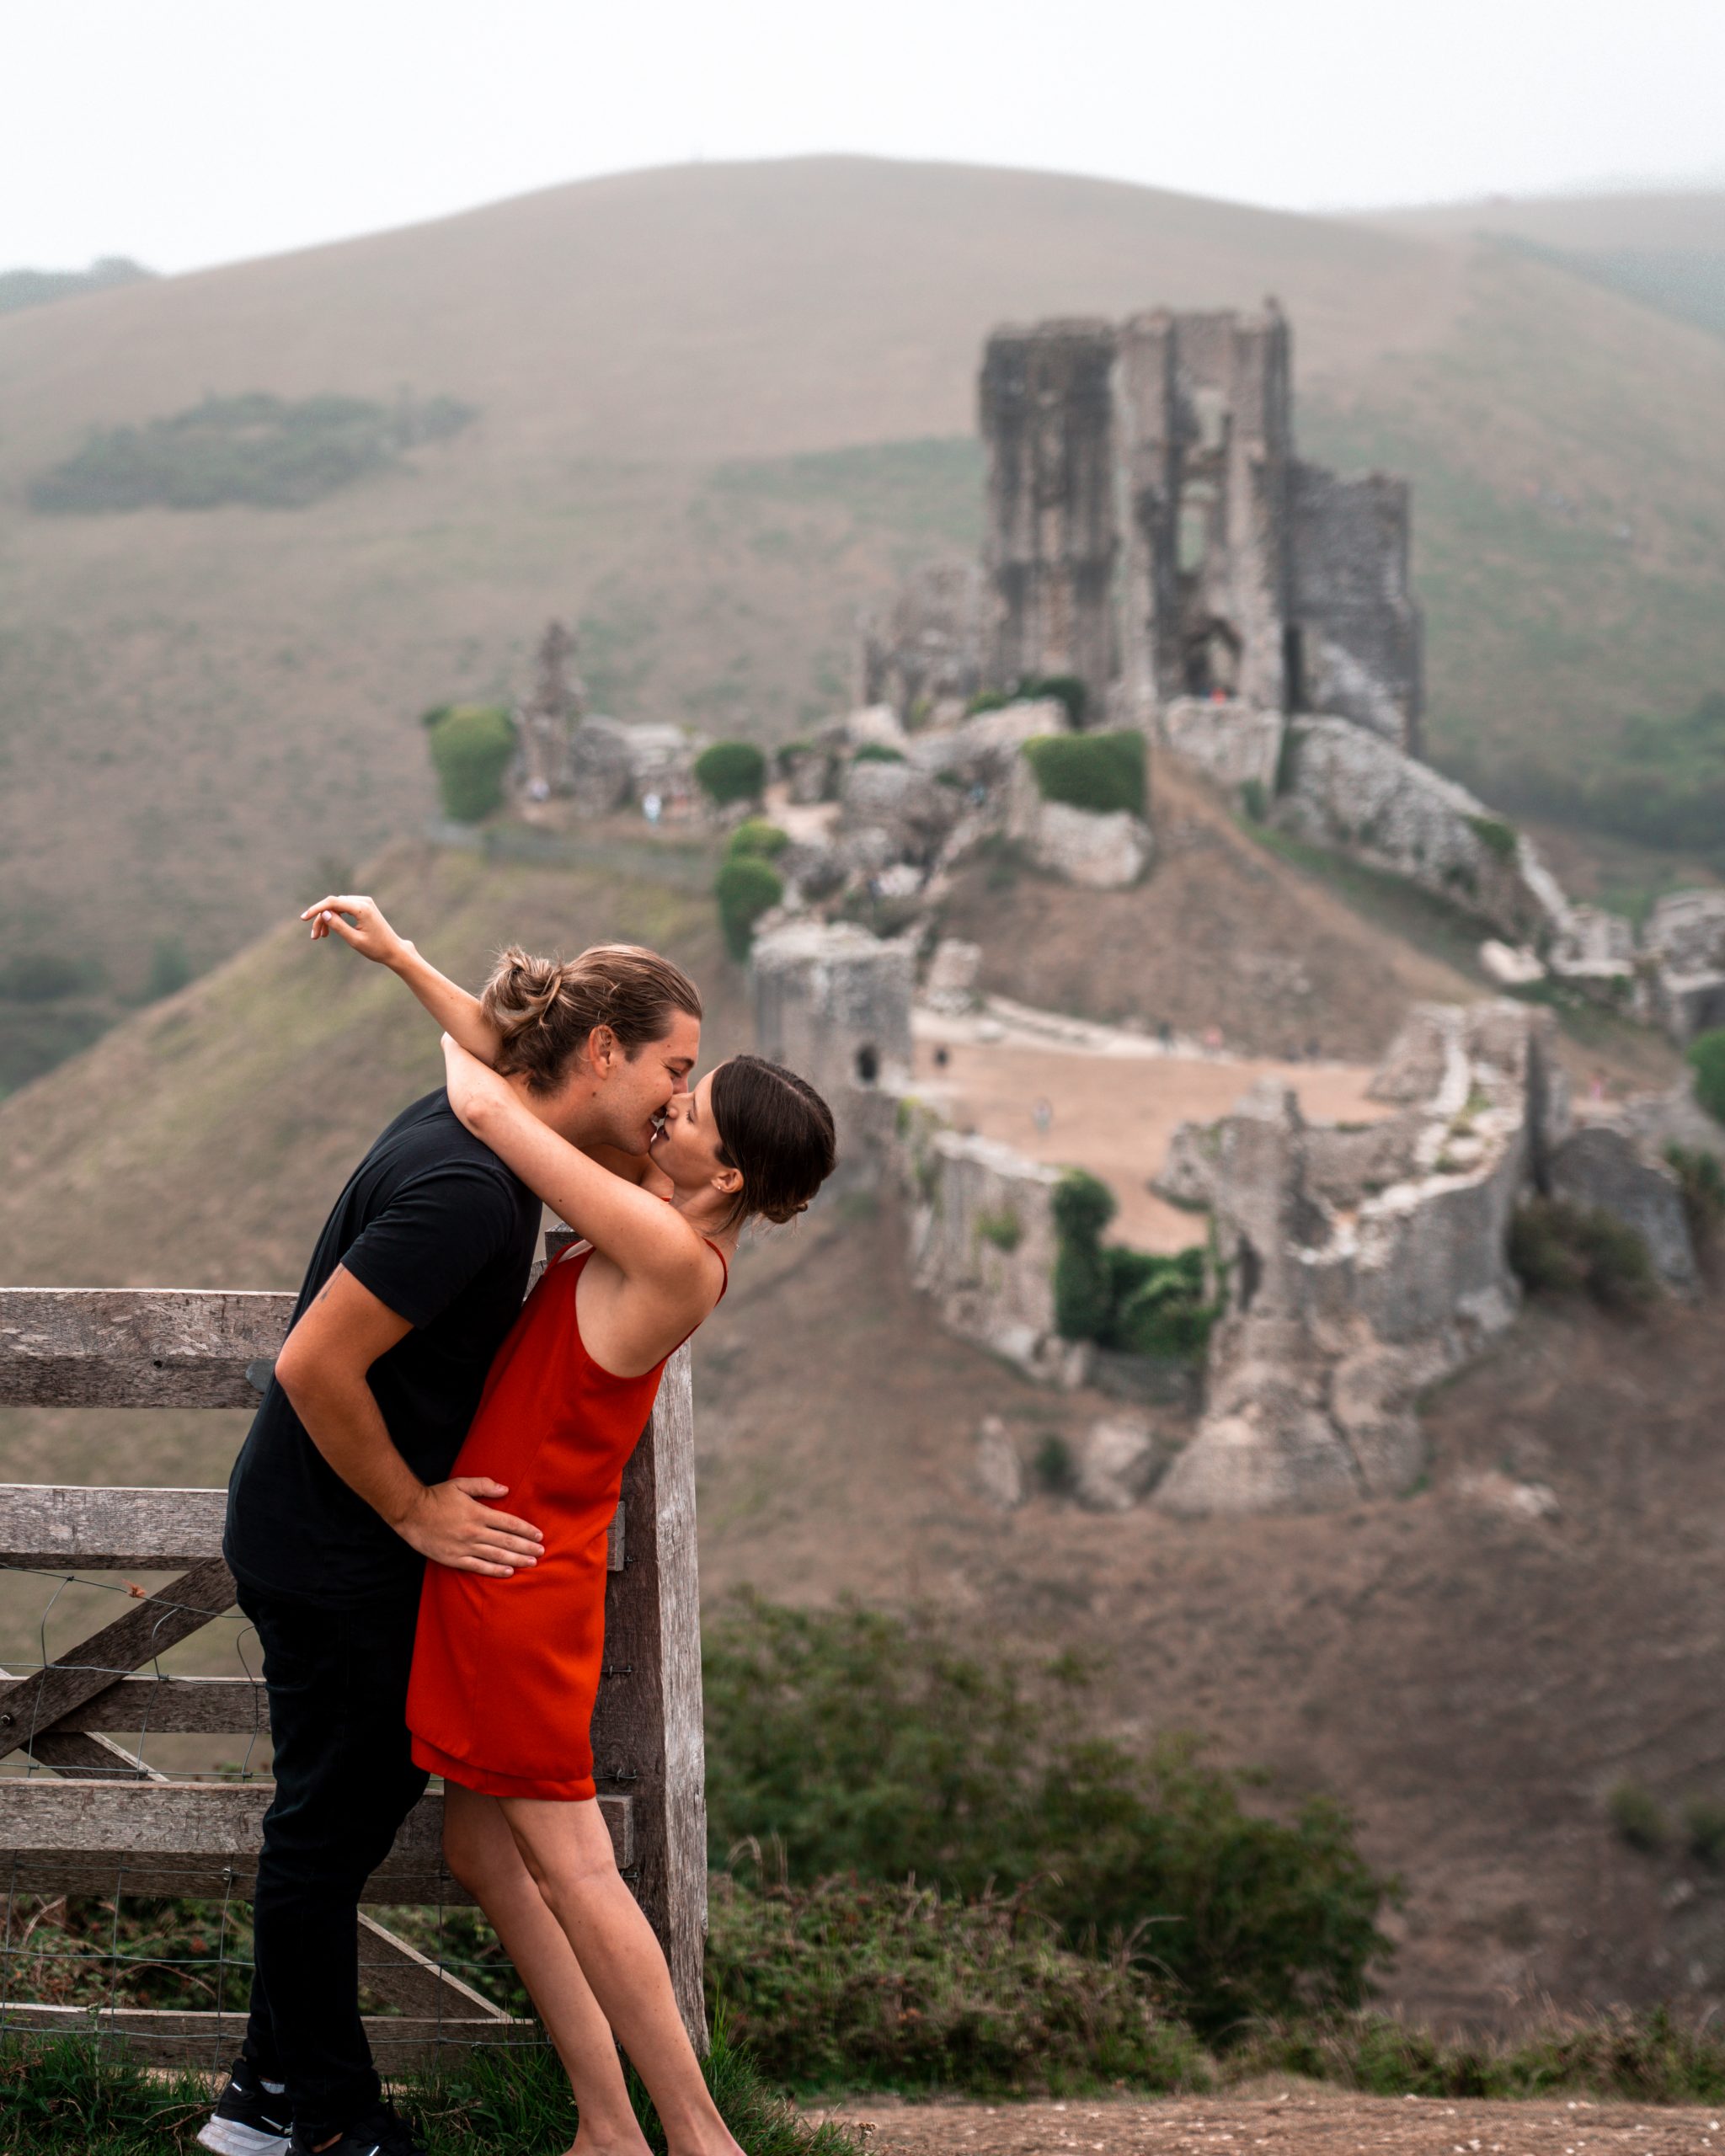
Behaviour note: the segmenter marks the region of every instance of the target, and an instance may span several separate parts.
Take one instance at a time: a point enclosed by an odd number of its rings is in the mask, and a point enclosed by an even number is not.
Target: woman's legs
[[[506,1798],[499,1804],[539,1892],[560,1924],[605,2017],[648,2087],[674,2156],[745,2156],[717,2112],[678,2011],[664,1956],[648,1922],[617,1871],[610,1835],[596,1802]]]
[[[479,1903],[530,1993],[569,2076],[579,2116],[574,2149],[581,2156],[647,2156],[648,2145],[633,2116],[611,2026],[589,1986],[569,1939],[529,1873],[498,1800],[446,1783],[444,1848],[451,1870]]]

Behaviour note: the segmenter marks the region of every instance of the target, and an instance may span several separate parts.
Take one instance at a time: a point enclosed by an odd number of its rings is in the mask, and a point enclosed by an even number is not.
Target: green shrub
[[[478,823],[503,804],[505,776],[515,751],[515,734],[509,712],[502,707],[471,704],[449,707],[428,728],[428,741],[446,814],[456,822]]]
[[[1194,1247],[1167,1257],[1117,1248],[1106,1251],[1111,1294],[1108,1315],[1101,1344],[1123,1353],[1188,1360],[1203,1354],[1218,1308],[1206,1298],[1204,1251]]]
[[[1076,1471],[1070,1445],[1060,1433],[1046,1433],[1038,1443],[1032,1461],[1033,1473],[1039,1488],[1052,1497],[1069,1497],[1076,1486]]]
[[[1701,1105],[1717,1121],[1725,1123],[1725,1027],[1701,1033],[1690,1045],[1685,1058],[1693,1073],[1695,1094]]]
[[[977,692],[969,698],[965,706],[966,717],[1004,708],[1017,700],[1014,692],[1000,690],[985,690]]]
[[[1086,1171],[1071,1168],[1063,1174],[1051,1200],[1052,1216],[1057,1235],[1064,1241],[1097,1242],[1118,1211],[1117,1202],[1105,1184]]]
[[[1231,2079],[1274,2074],[1333,2083],[1381,2096],[1499,2100],[1552,2096],[1565,2091],[1648,2103],[1716,2103],[1725,2095],[1725,2045],[1706,2026],[1683,2027],[1664,2007],[1637,2014],[1622,2011],[1550,2025],[1511,2041],[1477,2036],[1444,2036],[1382,2015],[1315,2019],[1252,2033],[1230,2062]]]
[[[0,967],[0,1000],[27,1004],[45,1004],[90,993],[101,988],[104,971],[98,960],[75,958],[59,952],[43,950],[19,953]]]
[[[1725,1171],[1717,1155],[1701,1148],[1690,1148],[1674,1142],[1665,1147],[1664,1157],[1676,1175],[1681,1188],[1686,1219],[1698,1252],[1707,1253],[1717,1240],[1722,1223],[1725,1221]]]
[[[182,939],[176,934],[158,938],[153,946],[151,964],[143,991],[145,1001],[161,1001],[180,991],[195,978],[195,970]]]
[[[766,762],[763,752],[753,744],[738,741],[722,741],[713,744],[697,758],[693,766],[693,776],[713,803],[721,807],[759,798],[766,782]]]
[[[1017,1212],[1008,1206],[996,1211],[985,1211],[977,1216],[976,1227],[979,1235],[996,1248],[1009,1254],[1017,1248],[1023,1238],[1023,1225]]]
[[[724,938],[732,957],[740,962],[747,958],[756,921],[783,899],[784,883],[769,862],[756,857],[745,855],[727,859],[721,867],[714,888]]]
[[[257,391],[227,398],[208,397],[198,406],[147,424],[95,430],[77,451],[32,483],[28,497],[34,510],[52,513],[99,514],[157,506],[197,510],[232,503],[287,509],[304,506],[347,484],[396,465],[406,450],[458,433],[475,415],[473,408],[446,397],[388,405],[327,393],[294,403]]]
[[[1188,2031],[1162,2017],[1140,1973],[1120,1958],[1100,1961],[1061,1945],[1049,1919],[985,1892],[974,1902],[945,1897],[934,1886],[836,1878],[807,1887],[754,1888],[723,1879],[712,1901],[707,1979],[733,2041],[745,2046],[773,2084],[798,2093],[875,2088],[1003,2095],[1078,2090],[1120,2082],[1150,2090],[1203,2087],[1209,2080],[1207,2061]]]
[[[1078,676],[1069,675],[1049,675],[1026,677],[1020,681],[1016,693],[1017,699],[1026,701],[1049,699],[1059,701],[1065,706],[1071,726],[1076,729],[1083,728],[1088,698],[1087,685]]]
[[[1518,840],[1514,828],[1504,820],[1493,816],[1469,814],[1465,820],[1486,849],[1500,861],[1509,862],[1516,857]]]
[[[1300,739],[1300,728],[1290,722],[1284,728],[1279,749],[1273,791],[1277,798],[1283,798],[1292,792],[1297,786]]]
[[[1725,1869],[1725,1806],[1710,1798],[1697,1796],[1690,1798],[1683,1808],[1682,1818],[1685,1840],[1690,1855],[1712,1870]]]
[[[1653,1854],[1664,1849],[1669,1838],[1669,1822],[1656,1799],[1644,1785],[1632,1780],[1625,1780],[1613,1787],[1606,1799],[1606,1812],[1615,1832],[1627,1846],[1642,1854]]]
[[[716,1856],[747,1838],[782,1842],[788,1880],[803,1884],[843,1872],[977,1897],[993,1883],[1052,1919],[1066,1945],[1093,1951],[1123,1940],[1163,1972],[1183,2016],[1208,2038],[1234,2030],[1245,2017],[1359,2002],[1369,1967],[1387,1951],[1375,1920],[1391,1884],[1371,1872],[1355,1848],[1352,1821],[1331,1802],[1313,1799],[1282,1819],[1247,1812],[1242,1777],[1203,1764],[1190,1742],[1169,1738],[1136,1749],[1087,1733],[1076,1721],[1085,1674],[1065,1661],[1027,1678],[1021,1656],[966,1654],[925,1618],[907,1619],[850,1606],[826,1611],[785,1609],[742,1598],[708,1625],[705,1669],[710,1825]]]
[[[903,764],[907,760],[901,752],[884,744],[865,742],[855,750],[853,760],[857,763],[875,763]]]
[[[1096,1340],[1106,1328],[1109,1315],[1107,1276],[1099,1252],[1079,1244],[1063,1244],[1057,1252],[1052,1278],[1055,1322],[1061,1337],[1072,1341]]]
[[[1269,798],[1263,783],[1256,778],[1243,782],[1239,790],[1239,798],[1242,811],[1251,822],[1260,825],[1265,822],[1268,814]]]
[[[728,858],[755,857],[768,861],[775,860],[790,843],[789,834],[765,818],[750,818],[738,825],[730,838],[726,850]]]
[[[1643,1237],[1605,1209],[1587,1209],[1563,1200],[1535,1197],[1519,1204],[1511,1219],[1507,1254],[1511,1267],[1530,1293],[1573,1294],[1584,1291],[1603,1308],[1625,1314],[1642,1309],[1657,1294],[1657,1282]]]
[[[1134,729],[1114,732],[1039,736],[1025,742],[1022,751],[1032,766],[1042,798],[1098,814],[1124,810],[1142,816],[1146,798],[1146,752],[1143,735]]]

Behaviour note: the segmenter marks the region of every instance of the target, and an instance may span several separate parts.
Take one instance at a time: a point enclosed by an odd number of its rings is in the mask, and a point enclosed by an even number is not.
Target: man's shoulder
[[[363,1166],[382,1171],[393,1187],[446,1172],[457,1177],[478,1177],[513,1189],[519,1181],[496,1154],[466,1128],[451,1108],[446,1091],[440,1088],[410,1104],[378,1135]]]

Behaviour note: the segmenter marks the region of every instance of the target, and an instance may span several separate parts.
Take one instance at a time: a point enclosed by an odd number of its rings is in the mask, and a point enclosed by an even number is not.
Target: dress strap
[[[710,1239],[703,1237],[703,1241],[720,1260],[724,1277],[721,1289],[721,1300],[728,1289],[729,1280],[729,1266],[723,1251]]]

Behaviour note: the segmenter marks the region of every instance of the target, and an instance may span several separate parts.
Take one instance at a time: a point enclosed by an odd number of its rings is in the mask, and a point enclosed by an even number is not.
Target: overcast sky
[[[3,0],[0,48],[8,93],[0,143],[0,266],[72,267],[103,253],[129,253],[163,270],[191,268],[409,222],[572,179],[651,164],[843,150],[1088,173],[1293,209],[1444,200],[1619,183],[1725,184],[1725,0]]]

